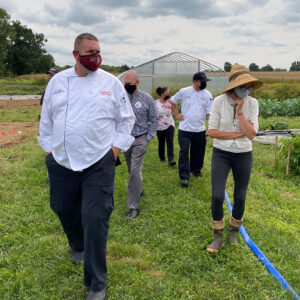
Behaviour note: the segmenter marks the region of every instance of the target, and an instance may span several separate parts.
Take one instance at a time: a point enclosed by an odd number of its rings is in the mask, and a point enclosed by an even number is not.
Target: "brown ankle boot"
[[[233,245],[237,245],[238,244],[237,235],[238,232],[240,227],[241,227],[243,221],[242,220],[238,220],[234,218],[231,215],[230,221],[228,235],[228,239],[229,243]]]
[[[212,221],[213,233],[214,237],[214,241],[208,246],[206,250],[211,253],[215,253],[219,251],[224,245],[223,235],[224,223],[224,219],[220,221]]]

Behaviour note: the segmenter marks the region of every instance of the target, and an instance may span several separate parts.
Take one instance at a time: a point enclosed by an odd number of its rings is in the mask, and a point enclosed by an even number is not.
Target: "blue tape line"
[[[274,266],[268,259],[265,255],[251,239],[247,233],[243,225],[242,225],[239,230],[246,243],[257,257],[261,263],[265,266],[268,271],[281,285],[284,289],[289,290],[291,291],[293,295],[295,300],[299,300],[300,299],[296,292],[294,290],[288,283],[285,279]],[[232,205],[229,198],[227,191],[225,189],[225,197],[230,213],[232,213]]]

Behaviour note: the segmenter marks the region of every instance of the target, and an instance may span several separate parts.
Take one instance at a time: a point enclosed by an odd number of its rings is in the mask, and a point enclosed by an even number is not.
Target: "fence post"
[[[286,175],[290,174],[289,173],[290,160],[291,148],[291,143],[292,145],[291,141],[289,141],[288,150],[287,164],[286,169]]]

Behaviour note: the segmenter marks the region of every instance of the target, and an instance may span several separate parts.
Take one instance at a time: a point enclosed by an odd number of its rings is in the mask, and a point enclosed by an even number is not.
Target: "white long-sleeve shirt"
[[[235,110],[235,104],[233,99],[226,94],[222,94],[214,99],[210,114],[210,117],[208,122],[209,126],[208,125],[209,129],[216,129],[220,131],[231,132],[240,132],[241,130],[238,118],[237,117],[234,112]],[[226,151],[236,153],[247,152],[252,150],[252,142],[245,136],[239,138],[226,140],[214,138],[213,147]],[[244,103],[242,107],[242,111],[244,115],[247,120],[251,121],[256,132],[258,131],[258,118],[259,110],[258,103],[256,99],[248,96],[244,99]]]
[[[90,166],[99,160],[114,146],[126,151],[134,141],[131,132],[135,121],[135,117],[125,89],[119,80],[112,75],[100,69],[84,77],[79,77],[76,73],[74,67],[57,74],[51,79],[46,89],[42,110],[40,124],[40,134],[38,141],[45,152],[52,152],[53,156],[57,163],[65,167],[74,171],[80,171]]]

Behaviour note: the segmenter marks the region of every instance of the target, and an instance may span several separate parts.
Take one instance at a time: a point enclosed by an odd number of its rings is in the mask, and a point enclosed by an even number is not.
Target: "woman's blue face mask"
[[[234,89],[235,94],[240,98],[244,98],[250,94],[251,90],[251,88],[242,87],[238,87]]]

